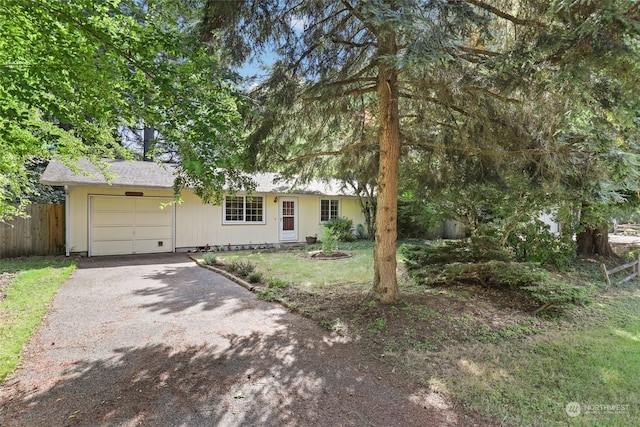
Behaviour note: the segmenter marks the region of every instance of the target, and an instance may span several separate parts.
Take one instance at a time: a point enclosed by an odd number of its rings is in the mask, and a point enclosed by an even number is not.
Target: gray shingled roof
[[[104,186],[157,189],[171,189],[173,185],[175,165],[150,162],[122,160],[106,160],[109,172],[114,176],[109,183],[96,166],[86,160],[82,159],[77,164],[81,171],[86,173],[74,173],[69,167],[55,160],[51,161],[40,178],[41,184],[60,186],[66,185],[73,186]],[[343,188],[341,181],[333,180],[327,182],[316,180],[304,185],[295,185],[295,180],[282,180],[277,173],[257,173],[252,175],[253,181],[257,183],[256,193],[295,194],[314,194],[332,196],[342,195],[353,196],[353,193]]]
[[[110,186],[121,187],[139,187],[161,189],[172,188],[174,178],[173,177],[173,165],[161,165],[154,162],[147,162],[120,160],[106,160],[109,172],[114,175],[110,182]],[[81,173],[74,173],[69,167],[55,160],[51,161],[40,178],[41,183],[47,185],[90,185],[105,186],[109,184],[97,166],[82,158],[76,163]]]

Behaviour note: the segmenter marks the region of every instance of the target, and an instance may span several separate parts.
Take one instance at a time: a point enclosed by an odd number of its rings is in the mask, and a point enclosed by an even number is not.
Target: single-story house
[[[70,168],[56,161],[50,162],[39,181],[44,185],[64,186],[66,197],[66,253],[91,256],[189,251],[208,246],[213,248],[305,242],[306,236],[321,235],[323,224],[332,218],[345,217],[353,220],[354,224],[364,224],[365,219],[356,196],[347,192],[339,181],[315,181],[303,186],[294,186],[292,181],[278,180],[278,175],[273,173],[259,173],[252,176],[258,186],[252,194],[240,193],[225,195],[221,206],[205,204],[190,190],[182,192],[183,204],[173,204],[174,166],[150,162],[119,160],[107,161],[110,172],[114,177],[108,182],[95,166],[84,160],[77,164],[86,173],[74,173]]]

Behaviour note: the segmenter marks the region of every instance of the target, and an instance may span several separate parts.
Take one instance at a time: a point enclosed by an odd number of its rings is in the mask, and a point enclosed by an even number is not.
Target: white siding
[[[222,224],[222,206],[208,205],[202,204],[199,198],[189,191],[184,191],[183,196],[183,203],[175,205],[174,246],[178,249],[189,249],[206,245],[233,245],[267,243],[277,243],[279,239],[279,224],[277,195],[269,194],[257,194],[264,196],[264,224]],[[88,252],[89,232],[89,195],[111,195],[124,196],[125,191],[142,191],[145,197],[172,197],[172,190],[153,190],[133,188],[75,186],[69,188],[69,200],[70,224],[69,237],[70,241],[69,250],[73,253]],[[296,195],[298,202],[298,241],[304,242],[307,235],[321,235],[323,226],[320,222],[320,195]],[[330,197],[340,199],[340,215],[351,218],[355,224],[364,224],[364,218],[357,199],[353,197],[339,197]],[[146,220],[149,228],[140,232],[146,237],[158,236],[161,230],[152,228],[156,220],[153,213],[149,213]],[[151,238],[149,245],[157,247],[158,238]],[[112,233],[125,233],[124,228]]]

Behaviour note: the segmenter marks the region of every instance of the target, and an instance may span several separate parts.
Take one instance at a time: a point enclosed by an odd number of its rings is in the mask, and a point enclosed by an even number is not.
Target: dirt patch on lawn
[[[308,253],[309,258],[320,260],[334,260],[346,258],[350,258],[352,255],[344,252],[336,251],[330,253],[326,253],[322,251],[316,251]]]
[[[15,277],[16,273],[15,273],[4,272],[0,273],[0,301],[2,301],[5,297],[6,299],[6,291],[8,287]]]
[[[313,319],[326,328],[337,332],[365,345],[376,354],[382,357],[389,353],[414,349],[441,351],[452,344],[475,342],[492,342],[504,337],[524,336],[541,330],[545,322],[523,310],[528,304],[507,295],[496,295],[498,291],[477,286],[457,286],[455,287],[426,289],[419,291],[405,289],[398,301],[389,305],[379,304],[368,291],[330,290],[323,292],[312,292],[290,287],[281,290],[281,297],[289,307]]]

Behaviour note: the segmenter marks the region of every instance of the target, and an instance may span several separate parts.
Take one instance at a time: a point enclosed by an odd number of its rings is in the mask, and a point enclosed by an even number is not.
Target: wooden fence
[[[626,275],[626,276],[616,282],[616,284],[622,284],[633,279],[640,277],[640,256],[635,260],[627,263],[608,270],[604,263],[599,264],[604,277],[605,282],[609,288],[612,284],[611,276],[617,273],[622,272],[626,270],[631,270],[631,273]]]
[[[16,218],[6,223],[0,223],[0,258],[6,258],[30,255],[60,255],[65,253],[65,208],[63,204],[35,204],[27,207],[28,218]]]

